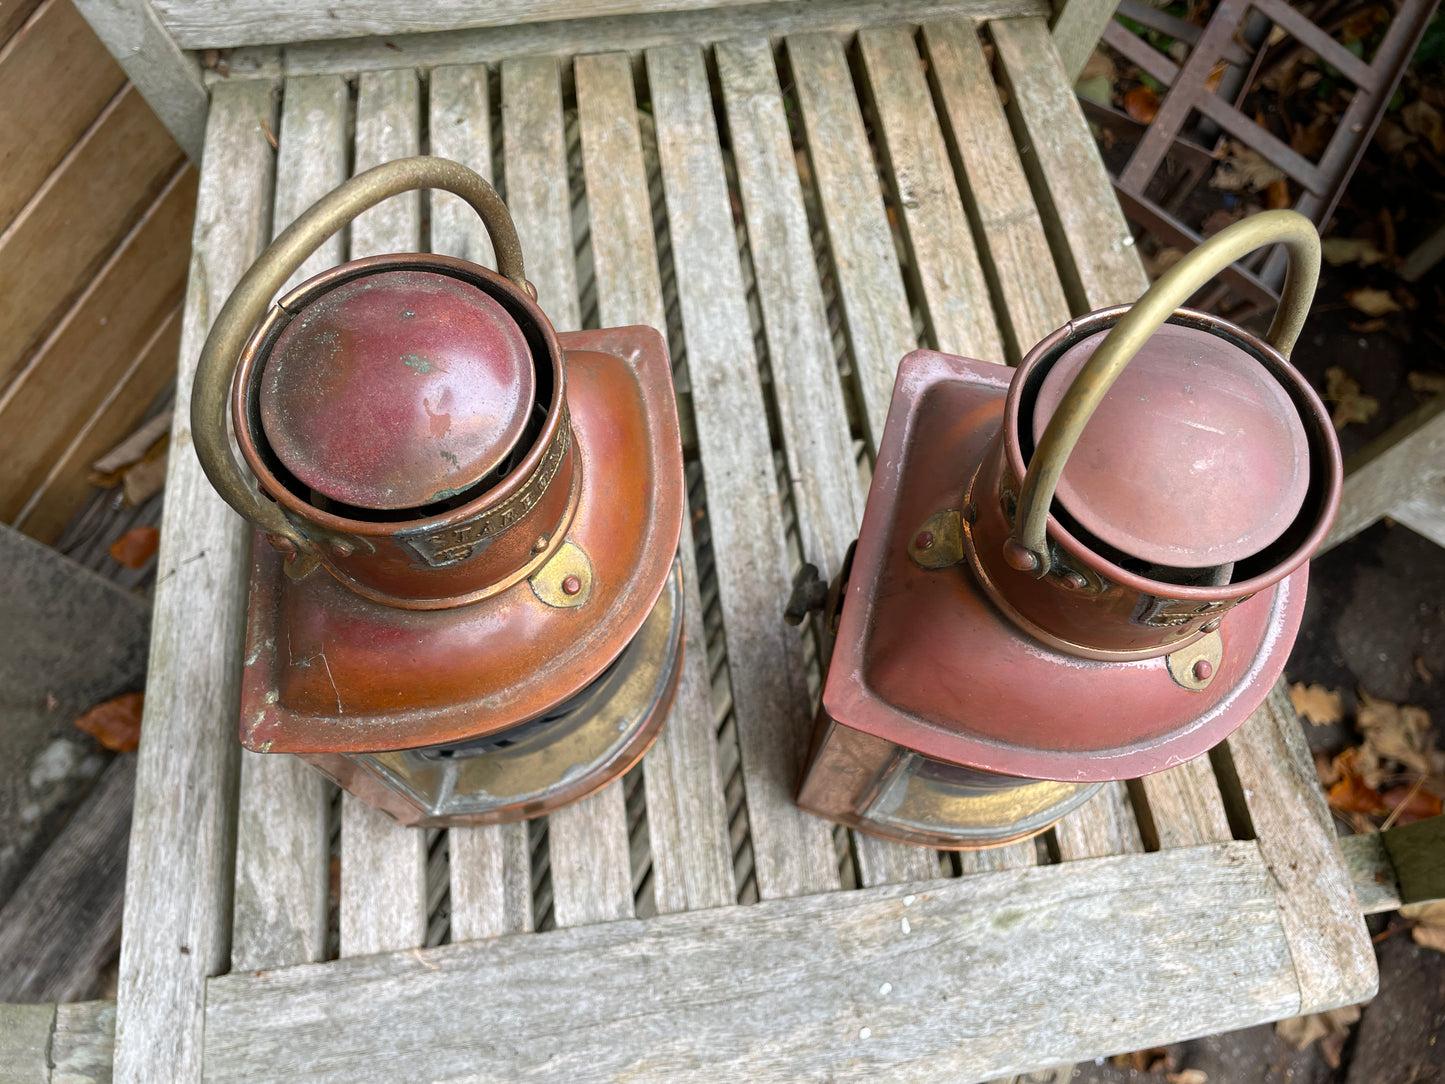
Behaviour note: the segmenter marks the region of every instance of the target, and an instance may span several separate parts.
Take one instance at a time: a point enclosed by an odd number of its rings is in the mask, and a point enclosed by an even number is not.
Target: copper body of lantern
[[[354,178],[317,203],[276,240],[244,277],[214,325],[196,377],[192,415],[198,455],[218,492],[256,526],[240,719],[241,743],[256,752],[297,754],[403,825],[499,824],[545,813],[595,792],[637,762],[655,738],[675,694],[683,647],[680,575],[675,558],[684,505],[681,449],[669,360],[660,333],[644,326],[557,334],[534,300],[510,217],[486,181],[453,162],[419,157],[386,164]],[[362,210],[391,195],[423,187],[451,190],[479,211],[498,255],[499,272],[443,256],[400,254],[352,261],[313,278],[270,305],[274,292],[319,244]],[[230,453],[226,428],[228,408],[245,471]]]
[[[1320,247],[1312,225],[1293,212],[1269,212],[1238,223],[1188,255],[1135,305],[1080,317],[1036,345],[1016,370],[927,351],[912,353],[901,364],[858,542],[831,595],[824,621],[837,635],[798,801],[805,809],[879,836],[939,848],[989,847],[1037,834],[1088,799],[1104,781],[1138,777],[1203,754],[1257,708],[1282,669],[1303,613],[1308,560],[1330,524],[1339,498],[1342,465],[1333,429],[1320,400],[1286,359],[1306,315],[1318,272]],[[1224,265],[1274,240],[1289,246],[1292,272],[1268,342],[1226,321],[1176,307]]]

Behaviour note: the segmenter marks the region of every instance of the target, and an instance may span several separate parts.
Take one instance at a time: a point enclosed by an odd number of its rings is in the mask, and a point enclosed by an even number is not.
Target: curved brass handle
[[[423,188],[448,190],[468,203],[481,218],[497,255],[499,273],[530,294],[524,275],[520,244],[510,214],[492,186],[473,171],[453,161],[437,157],[419,156],[388,162],[354,176],[313,204],[270,244],[243,275],[212,326],[200,356],[192,390],[191,421],[195,451],[210,482],[232,508],[266,532],[289,539],[302,552],[311,552],[312,543],[273,502],[263,499],[247,481],[247,473],[232,453],[226,422],[228,392],[241,351],[283,284],[321,244],[362,212],[392,196]]]
[[[1154,332],[1195,292],[1230,264],[1266,244],[1285,243],[1290,258],[1280,304],[1267,336],[1270,343],[1287,359],[1307,316],[1319,274],[1321,254],[1319,238],[1313,223],[1295,211],[1266,211],[1235,223],[1186,254],[1118,321],[1078,373],[1052,417],[1032,456],[1021,489],[1014,529],[1004,546],[1004,558],[1011,567],[1041,578],[1050,568],[1046,530],[1049,511],[1064,465],[1092,415],[1120,373]]]

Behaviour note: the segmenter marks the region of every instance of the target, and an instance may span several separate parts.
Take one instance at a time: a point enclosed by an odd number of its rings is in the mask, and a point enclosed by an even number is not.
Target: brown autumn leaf
[[[159,543],[159,530],[153,526],[140,526],[126,532],[109,547],[110,556],[125,568],[138,569],[144,566],[157,551]]]
[[[1436,154],[1445,153],[1445,127],[1442,123],[1441,114],[1427,102],[1418,99],[1401,109],[1399,115],[1407,130],[1429,143]]]
[[[1323,259],[1332,266],[1341,266],[1349,264],[1357,264],[1363,268],[1381,262],[1386,255],[1370,240],[1361,238],[1347,238],[1333,237],[1324,240],[1321,244]]]
[[[1350,1026],[1359,1020],[1361,1014],[1359,1005],[1351,1005],[1316,1014],[1312,1014],[1280,1021],[1276,1024],[1277,1035],[1298,1050],[1302,1050],[1319,1040],[1321,1052],[1332,1068],[1338,1068],[1344,1043],[1348,1037]]]
[[[1387,816],[1389,811],[1380,793],[1365,783],[1361,776],[1353,772],[1344,772],[1337,783],[1330,787],[1327,793],[1328,804],[1331,808],[1347,813],[1353,813],[1371,816]]]
[[[1370,317],[1377,317],[1390,313],[1402,311],[1400,304],[1388,290],[1370,287],[1359,287],[1345,292],[1344,299],[1350,306]]]
[[[1272,210],[1288,209],[1291,205],[1290,191],[1287,179],[1282,177],[1270,182],[1266,189],[1266,200],[1268,208]]]
[[[1396,787],[1386,791],[1381,795],[1384,803],[1394,816],[1394,823],[1398,825],[1406,824],[1440,815],[1442,811],[1442,799],[1422,786],[1410,785]]]
[[[1210,187],[1229,192],[1249,192],[1266,190],[1270,184],[1285,177],[1284,172],[1256,151],[1232,140],[1225,140],[1222,155],[1209,181]]]
[[[1232,209],[1225,209],[1221,208],[1213,211],[1205,217],[1201,225],[1201,233],[1206,237],[1211,236],[1236,222],[1241,220],[1244,216],[1243,210],[1238,208]]]
[[[1335,404],[1332,414],[1333,425],[1339,431],[1352,422],[1365,423],[1379,410],[1378,400],[1362,394],[1358,383],[1340,367],[1334,366],[1326,370],[1326,381],[1325,398]]]
[[[1117,70],[1113,58],[1096,48],[1085,63],[1078,76],[1079,80],[1098,78],[1106,78],[1111,84],[1117,77]]]
[[[1364,744],[1380,758],[1394,760],[1413,772],[1429,775],[1433,769],[1430,753],[1430,717],[1424,709],[1413,705],[1401,705],[1372,697],[1361,688],[1359,692],[1360,701],[1355,724],[1365,738]]]
[[[1208,1084],[1209,1076],[1202,1070],[1191,1068],[1171,1073],[1165,1073],[1166,1084]]]
[[[1351,322],[1347,325],[1350,331],[1360,334],[1366,334],[1375,333],[1386,329],[1388,325],[1387,319],[1381,317],[1358,322]]]
[[[1292,684],[1290,688],[1291,698],[1296,712],[1314,725],[1323,726],[1339,722],[1343,717],[1342,698],[1340,692],[1327,689],[1321,684],[1306,684],[1301,682]]]
[[[76,727],[95,738],[108,750],[123,753],[135,750],[138,746],[143,703],[143,692],[125,693],[92,708],[73,721]]]
[[[1152,123],[1158,112],[1160,104],[1158,94],[1150,87],[1142,84],[1128,91],[1124,97],[1125,112],[1133,119],[1145,125]]]
[[[1402,906],[1399,910],[1401,916],[1413,922],[1412,937],[1417,944],[1445,954],[1445,901],[1436,901]]]

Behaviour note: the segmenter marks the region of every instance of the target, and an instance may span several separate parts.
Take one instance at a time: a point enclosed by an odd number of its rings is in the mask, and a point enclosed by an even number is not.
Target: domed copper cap
[[[265,436],[282,464],[305,485],[330,500],[367,510],[388,511],[420,508],[453,498],[485,481],[507,461],[527,428],[537,388],[531,354],[523,331],[499,303],[472,283],[428,271],[406,269],[361,276],[331,289],[306,306],[282,331],[265,363],[258,403]]]
[[[1309,486],[1310,445],[1298,411],[1285,388],[1257,360],[1222,337],[1194,327],[1166,324],[1155,332],[1114,383],[1085,428],[1062,473],[1055,497],[1086,531],[1125,554],[1159,565],[1193,569],[1229,564],[1260,552],[1286,532],[1303,506]],[[1106,328],[1071,346],[1051,368],[1041,384],[1031,426],[1037,441],[1075,377],[1106,336]]]

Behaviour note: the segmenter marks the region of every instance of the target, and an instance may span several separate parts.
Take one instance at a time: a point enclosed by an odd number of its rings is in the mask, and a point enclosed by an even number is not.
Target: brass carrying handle
[[[417,156],[384,163],[352,177],[312,205],[272,241],[240,279],[211,328],[200,356],[192,390],[191,421],[195,451],[211,484],[233,509],[267,533],[287,538],[303,553],[312,551],[312,543],[284,514],[279,505],[263,498],[247,481],[247,474],[232,452],[226,423],[228,392],[242,349],[270,307],[274,295],[313,252],[359,214],[390,197],[418,189],[443,189],[461,198],[477,212],[489,234],[501,274],[530,295],[524,272],[520,243],[508,210],[492,186],[475,172],[455,162],[437,157]]]
[[[1014,529],[1004,544],[1004,558],[1011,567],[1041,579],[1050,569],[1046,521],[1065,464],[1092,415],[1126,365],[1178,307],[1223,269],[1256,249],[1272,243],[1284,243],[1290,258],[1279,306],[1266,338],[1287,359],[1307,317],[1319,274],[1321,250],[1316,228],[1306,217],[1294,211],[1278,210],[1262,212],[1229,226],[1185,255],[1118,321],[1078,373],[1039,440],[1022,483]]]

